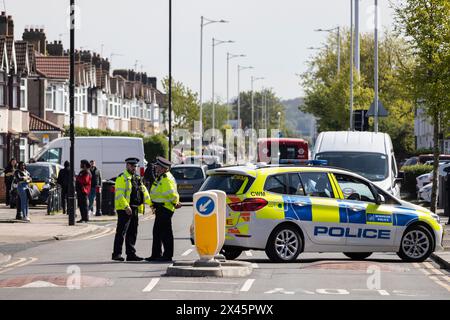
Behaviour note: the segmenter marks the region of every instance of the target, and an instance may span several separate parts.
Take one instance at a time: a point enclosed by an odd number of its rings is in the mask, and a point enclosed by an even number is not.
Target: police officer
[[[115,206],[118,216],[117,228],[114,243],[114,250],[112,256],[112,260],[119,261],[125,261],[121,254],[124,240],[126,248],[127,261],[141,261],[144,259],[136,255],[135,245],[137,237],[138,225],[138,213],[144,213],[144,203],[151,205],[150,197],[147,189],[142,182],[141,177],[136,174],[136,169],[139,159],[135,158],[129,158],[125,160],[126,164],[126,170],[118,176],[115,182]]]
[[[176,209],[181,207],[179,200],[179,195],[177,191],[177,185],[175,180],[170,172],[171,162],[163,157],[157,157],[155,165],[155,170],[156,178],[151,187],[150,194],[151,200],[156,215],[153,230],[153,236],[152,255],[145,261],[159,261],[168,262],[172,261],[174,247],[174,243],[171,219]],[[162,253],[162,245],[164,248],[164,253]]]

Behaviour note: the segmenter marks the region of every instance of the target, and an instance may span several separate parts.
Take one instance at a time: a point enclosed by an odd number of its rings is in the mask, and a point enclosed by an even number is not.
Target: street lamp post
[[[227,123],[229,120],[230,107],[229,94],[229,63],[231,59],[242,57],[246,57],[246,55],[242,54],[232,54],[228,52],[227,53]]]
[[[350,20],[350,52],[350,131],[353,131],[354,126],[353,125],[353,114],[354,94],[353,89],[354,83],[354,75],[353,71],[354,67],[353,54],[354,43],[353,38],[353,15],[354,17],[353,8],[353,0],[350,0],[351,11]]]
[[[74,118],[75,120],[75,103],[74,95],[75,85],[75,35],[75,0],[70,0],[70,79],[69,92],[70,114],[70,168],[69,181],[68,210],[69,226],[75,226],[75,198],[74,171],[75,165],[74,161],[75,157],[74,153],[75,147]]]
[[[212,39],[212,128],[214,131],[215,127],[215,47],[222,44],[230,43],[234,43],[234,41],[230,40],[224,41],[213,38]]]
[[[253,76],[251,78],[251,115],[251,128],[253,132],[254,128],[254,82],[259,80],[263,80],[266,78],[262,77],[256,78]]]
[[[379,111],[379,74],[378,76],[379,69],[378,62],[379,64],[378,58],[379,60],[378,47],[378,0],[375,0],[375,11],[374,24],[375,22],[374,39],[375,42],[374,47],[375,47],[374,54],[374,62],[375,60],[374,67],[374,73],[375,77],[374,82],[375,99],[374,104],[375,109],[374,116],[374,126],[375,132],[378,132],[379,128],[379,119],[378,115]]]
[[[244,67],[239,65],[237,66],[238,74],[238,128],[241,128],[241,117],[240,106],[241,102],[240,95],[240,72],[247,69],[253,69],[253,67],[251,66]]]
[[[170,162],[172,159],[172,0],[169,0],[169,91],[168,95],[169,105],[168,107],[169,111],[169,129],[168,127],[169,135],[169,152],[168,154]]]
[[[313,31],[320,32],[330,32],[328,33],[336,32],[337,38],[337,71],[338,75],[340,73],[341,59],[341,39],[340,26],[337,27],[329,29],[317,29]]]
[[[228,23],[228,21],[224,20],[214,20],[208,19],[203,16],[201,16],[201,20],[200,45],[200,77],[199,98],[200,109],[199,124],[200,124],[199,128],[200,132],[199,133],[201,137],[203,130],[203,119],[202,121],[203,113],[203,95],[202,97],[203,91],[203,38],[203,31],[204,27],[210,24],[217,23]]]

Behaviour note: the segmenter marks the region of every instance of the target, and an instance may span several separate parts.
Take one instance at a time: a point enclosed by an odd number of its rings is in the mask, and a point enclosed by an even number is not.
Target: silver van
[[[340,167],[354,172],[366,178],[371,181],[376,185],[396,197],[400,199],[400,180],[392,143],[390,136],[385,133],[363,132],[339,131],[341,132],[324,132],[320,133],[317,139],[313,155],[314,159],[319,160],[327,160],[329,166]]]

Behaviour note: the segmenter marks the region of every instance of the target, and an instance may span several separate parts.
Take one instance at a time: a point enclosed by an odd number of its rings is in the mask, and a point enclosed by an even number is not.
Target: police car
[[[320,166],[270,166],[243,166],[227,167],[209,171],[207,178],[200,191],[221,190],[227,193],[226,239],[222,252],[229,261],[236,258],[245,250],[264,250],[271,261],[278,262],[293,262],[301,252],[341,252],[352,259],[360,260],[368,257],[374,252],[396,252],[401,259],[412,262],[425,261],[433,251],[442,249],[443,228],[437,215],[422,207],[397,199],[376,186],[368,180],[356,174],[342,169]]]

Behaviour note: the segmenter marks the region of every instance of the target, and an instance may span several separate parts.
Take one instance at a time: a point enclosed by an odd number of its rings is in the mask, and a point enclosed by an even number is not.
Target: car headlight
[[[438,223],[440,224],[440,219],[439,215],[432,213],[431,215],[437,222]]]

